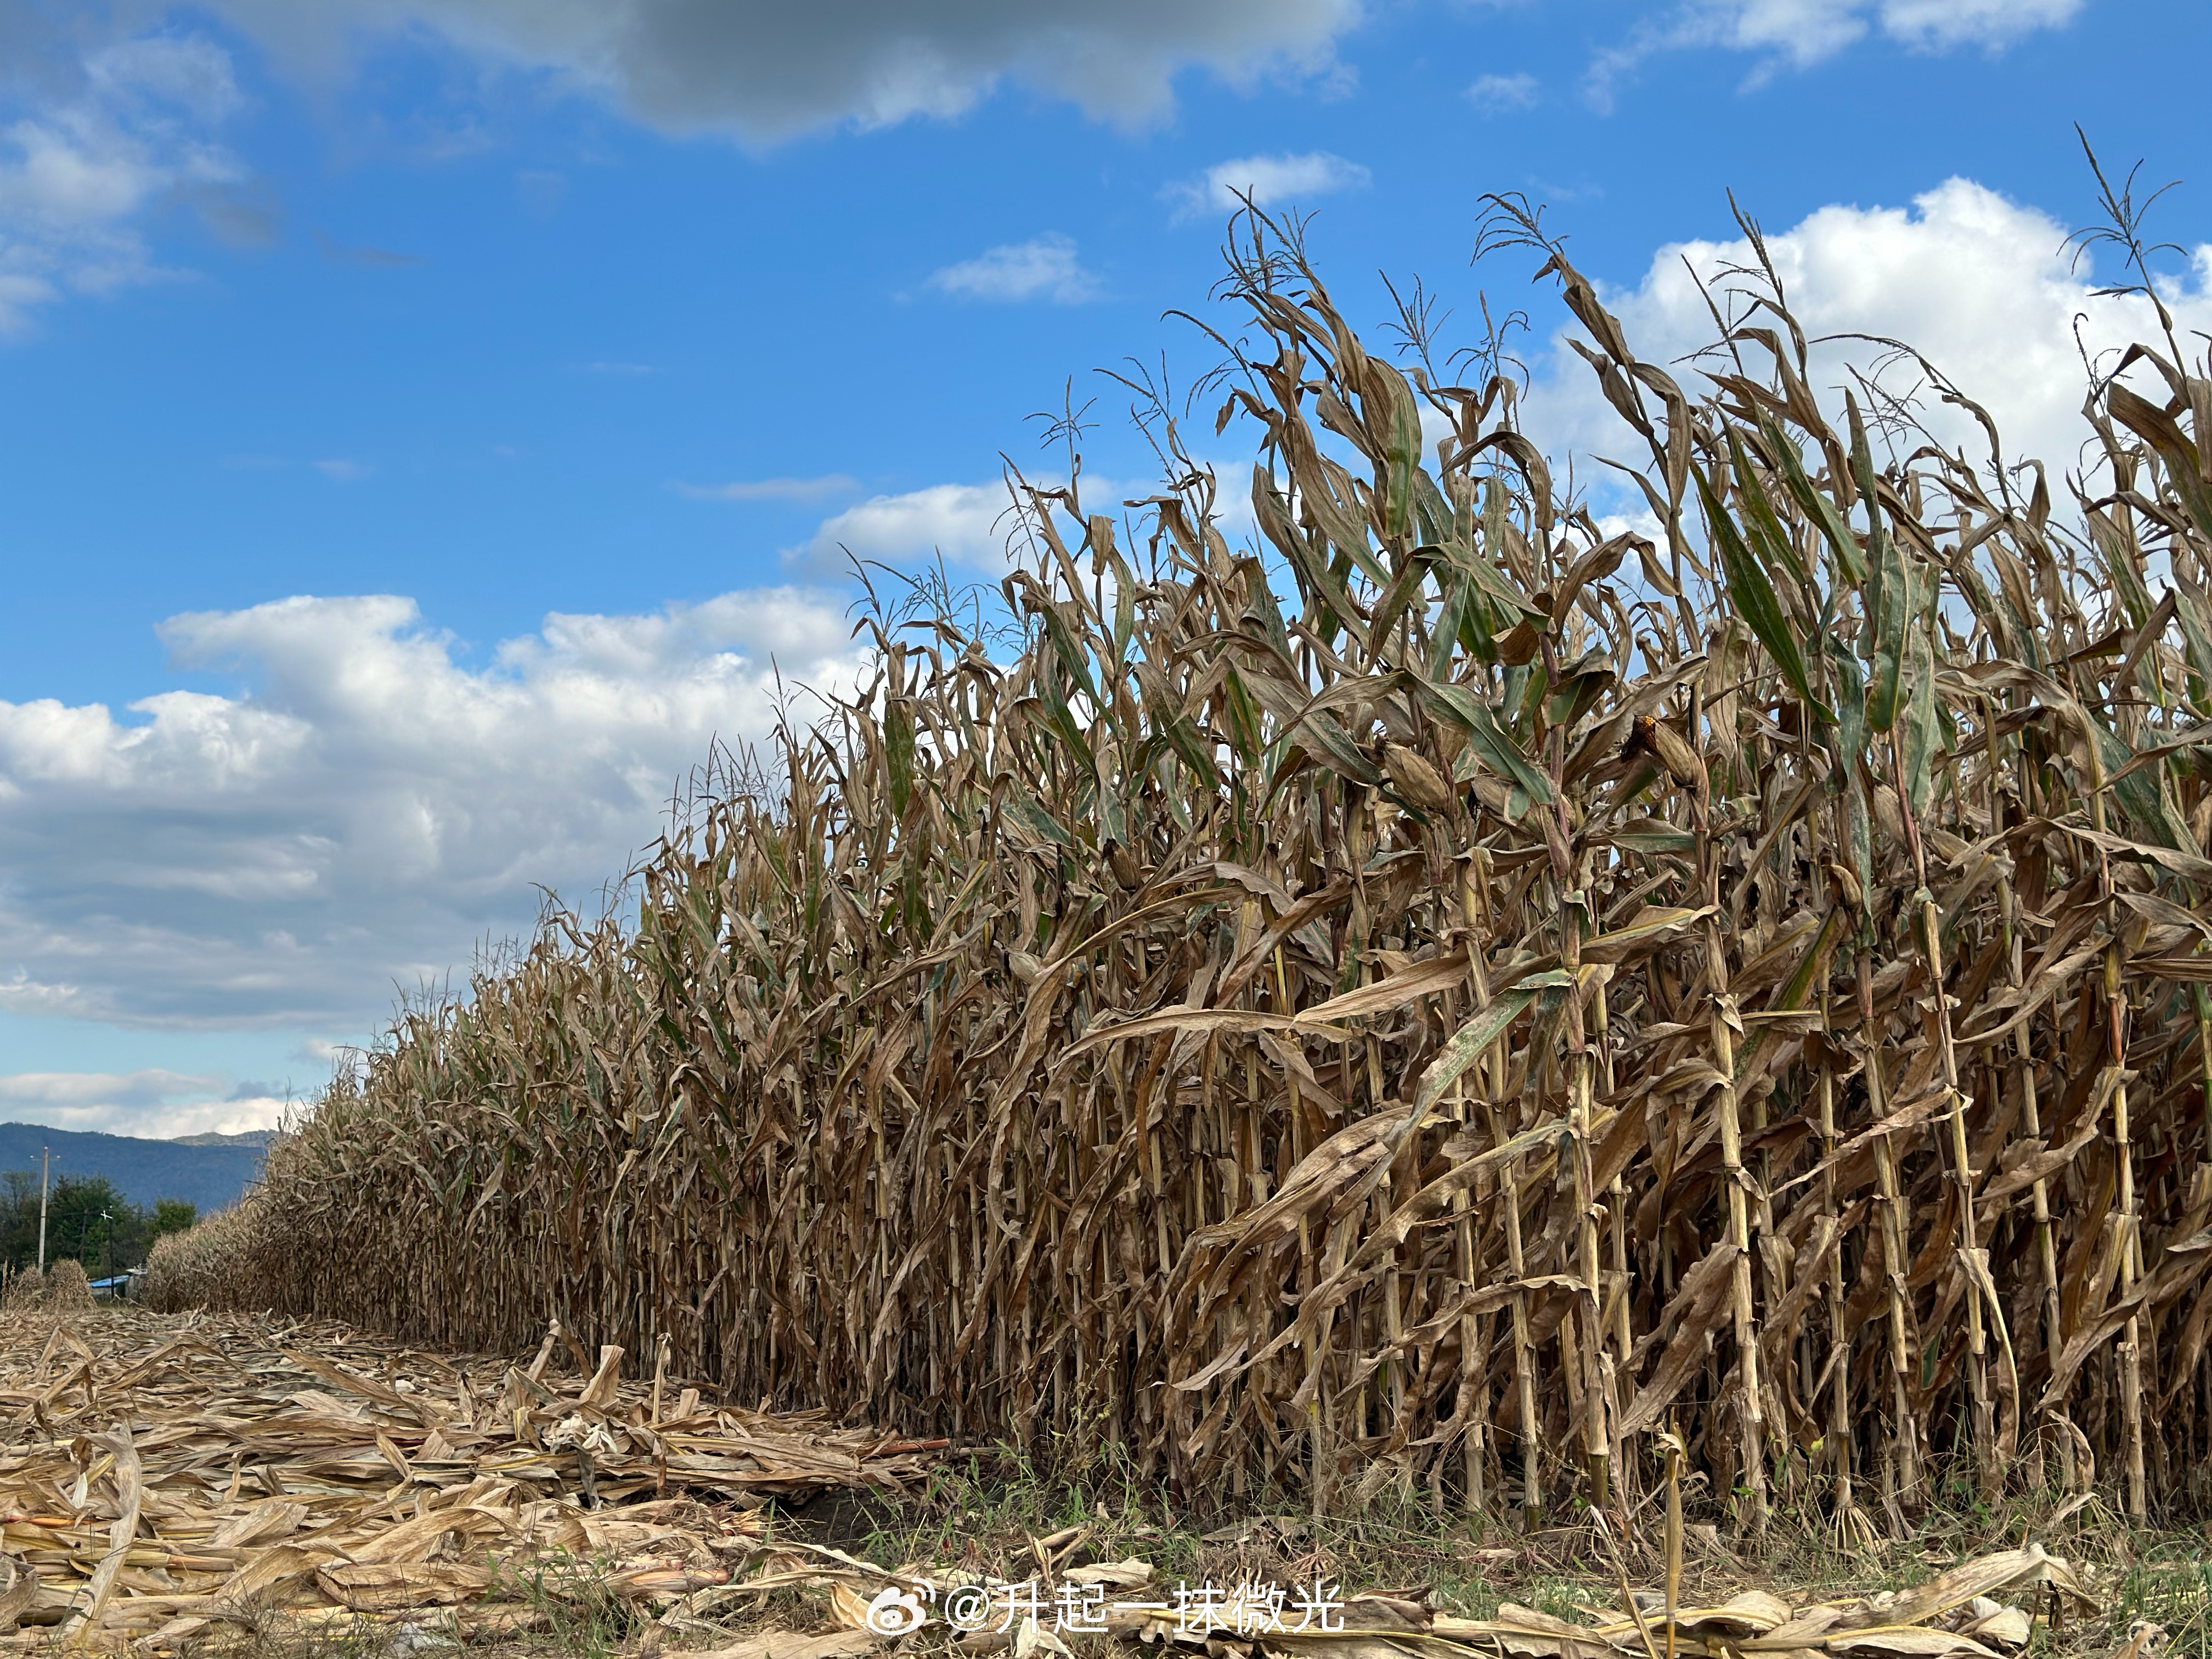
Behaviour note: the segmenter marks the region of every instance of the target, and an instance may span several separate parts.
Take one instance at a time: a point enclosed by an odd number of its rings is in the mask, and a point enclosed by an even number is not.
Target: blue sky
[[[1814,318],[1913,338],[1996,406],[2024,450],[2064,450],[2080,394],[2069,319],[2124,336],[2137,322],[2057,251],[2094,199],[2071,124],[2154,184],[2189,170],[2207,135],[2174,66],[2212,59],[2212,14],[2173,0],[849,0],[799,9],[729,0],[232,0],[202,7],[0,1],[0,510],[12,602],[0,612],[0,1116],[161,1133],[258,1122],[377,1028],[392,999],[528,925],[541,882],[588,903],[711,740],[765,730],[782,677],[836,686],[854,671],[835,544],[909,566],[939,548],[963,572],[991,574],[1000,454],[1048,471],[1029,416],[1076,393],[1100,398],[1089,470],[1137,484],[1146,464],[1094,369],[1135,356],[1188,380],[1213,356],[1169,307],[1205,310],[1231,183],[1315,213],[1313,248],[1363,325],[1389,315],[1376,272],[1422,276],[1467,319],[1478,297],[1530,310],[1537,429],[1562,448],[1597,441],[1590,396],[1558,366],[1558,311],[1518,256],[1468,266],[1485,190],[1534,197],[1656,358],[1694,349],[1707,325],[1680,268],[1726,258],[1731,191],[1772,232]],[[2177,304],[2204,327],[2206,195],[2192,180],[2160,204]]]

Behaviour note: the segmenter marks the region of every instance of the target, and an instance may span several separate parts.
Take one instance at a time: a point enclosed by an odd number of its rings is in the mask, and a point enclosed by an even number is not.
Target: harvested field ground
[[[1048,1480],[1011,1456],[707,1403],[678,1380],[618,1382],[619,1351],[586,1356],[554,1333],[528,1363],[427,1352],[325,1325],[108,1312],[9,1317],[0,1335],[0,1640],[23,1650],[231,1651],[264,1659],[385,1656],[462,1647],[599,1659],[615,1653],[711,1652],[729,1659],[811,1659],[947,1650],[954,1590],[977,1585],[1000,1607],[958,1649],[1028,1652],[1131,1636],[1247,1659],[1263,1650],[1346,1659],[1528,1656],[2001,1659],[2012,1653],[2205,1652],[2209,1570],[2201,1536],[2132,1533],[2078,1507],[2044,1553],[2033,1514],[1935,1516],[1907,1542],[1864,1541],[1848,1553],[1779,1518],[1755,1545],[1690,1520],[1670,1629],[1662,1516],[1487,1538],[1417,1504],[1332,1521],[1271,1513],[1218,1524],[1172,1513],[1109,1462]],[[925,1624],[896,1640],[868,1629],[868,1605],[903,1590],[924,1606]]]
[[[617,1382],[620,1350],[604,1350],[586,1376],[556,1371],[556,1338],[524,1364],[424,1353],[326,1325],[278,1324],[244,1318],[111,1314],[10,1316],[0,1338],[0,1513],[8,1565],[1,1572],[0,1628],[33,1645],[58,1629],[66,1638],[142,1641],[158,1652],[275,1607],[313,1623],[450,1607],[460,1628],[504,1632],[530,1623],[546,1576],[592,1578],[593,1596],[642,1601],[725,1583],[763,1537],[765,1499],[843,1488],[895,1492],[925,1472],[932,1449],[813,1419],[702,1406],[694,1389]]]

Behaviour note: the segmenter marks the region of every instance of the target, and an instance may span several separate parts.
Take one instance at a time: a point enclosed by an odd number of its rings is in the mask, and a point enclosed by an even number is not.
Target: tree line
[[[127,1200],[106,1176],[55,1176],[46,1195],[46,1258],[47,1265],[65,1258],[76,1259],[95,1279],[143,1265],[158,1237],[190,1228],[197,1219],[197,1206],[186,1200],[160,1198],[151,1207]],[[39,1258],[40,1187],[38,1171],[0,1170],[0,1264],[13,1273],[36,1263]]]

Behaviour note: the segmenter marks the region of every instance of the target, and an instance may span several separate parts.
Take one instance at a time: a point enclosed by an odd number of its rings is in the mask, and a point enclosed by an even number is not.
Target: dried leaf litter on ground
[[[829,1634],[767,1630],[714,1651],[727,1659],[834,1658],[889,1642],[866,1626],[869,1599],[894,1589],[941,1607],[954,1581],[913,1566],[884,1567],[822,1547],[769,1540],[754,1498],[838,1487],[896,1492],[925,1472],[938,1445],[830,1425],[817,1413],[772,1414],[704,1404],[694,1389],[620,1380],[618,1351],[604,1349],[591,1376],[550,1375],[558,1328],[530,1364],[429,1352],[325,1325],[280,1324],[254,1318],[102,1316],[12,1319],[0,1337],[0,1635],[27,1648],[62,1639],[158,1653],[274,1606],[310,1623],[448,1611],[464,1631],[513,1629],[529,1565],[554,1559],[596,1564],[605,1592],[633,1601],[676,1648],[715,1643],[721,1619],[793,1586],[828,1590]],[[1650,1592],[1577,1625],[1508,1601],[1488,1620],[1455,1618],[1419,1591],[1350,1595],[1330,1628],[1269,1629],[1266,1607],[1222,1597],[1194,1623],[1144,1562],[1077,1565],[1073,1529],[1037,1547],[1047,1608],[1056,1582],[1103,1583],[1122,1599],[1103,1619],[1109,1635],[1316,1656],[1513,1655],[1900,1655],[1994,1659],[2027,1644],[2036,1608],[2083,1597],[2072,1568],[2033,1547],[1971,1560],[1903,1596],[1796,1605],[1765,1589],[1668,1617]],[[963,1638],[963,1644],[1055,1650],[1060,1639],[1031,1619]]]
[[[895,1492],[925,1472],[935,1446],[835,1425],[817,1413],[772,1414],[702,1403],[696,1389],[619,1379],[620,1349],[603,1349],[590,1376],[549,1375],[555,1334],[530,1364],[428,1352],[336,1328],[230,1316],[172,1318],[12,1316],[0,1331],[0,1639],[43,1643],[53,1635],[173,1643],[257,1606],[371,1613],[464,1603],[485,1618],[520,1565],[555,1557],[606,1564],[611,1591],[643,1599],[726,1582],[763,1534],[757,1501],[837,1487]]]

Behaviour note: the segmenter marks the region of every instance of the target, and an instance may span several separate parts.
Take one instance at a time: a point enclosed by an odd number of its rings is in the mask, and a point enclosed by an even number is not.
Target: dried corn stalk
[[[636,912],[591,927],[565,915],[460,1000],[407,1011],[361,1078],[338,1080],[243,1209],[156,1255],[167,1298],[343,1316],[410,1337],[493,1349],[528,1342],[547,1319],[762,1396],[1046,1449],[1103,1437],[1188,1493],[1303,1487],[1334,1504],[1395,1486],[1555,1500],[1649,1480],[1651,1431],[1669,1421],[1715,1491],[1910,1511],[1947,1466],[1982,1483],[2120,1479],[2130,1509],[2203,1499],[2212,1455],[2206,1011],[2212,690],[2212,380],[2167,347],[2142,347],[2084,405],[2099,463],[2061,514],[2040,469],[2006,471],[1850,409],[1839,430],[1808,392],[1806,345],[1776,292],[1738,320],[1694,386],[1643,361],[1556,246],[1546,252],[1605,393],[1650,457],[1637,477],[1661,532],[1607,534],[1557,490],[1500,378],[1463,387],[1366,352],[1294,240],[1255,215],[1233,240],[1229,292],[1247,333],[1223,417],[1256,434],[1254,547],[1231,544],[1208,472],[1156,421],[1174,475],[1131,533],[1074,487],[1022,495],[1036,556],[1006,584],[1021,647],[994,656],[951,616],[872,616],[877,680],[815,732],[784,734],[785,784],[708,800],[641,870]],[[1423,406],[1453,434],[1424,451]]]

